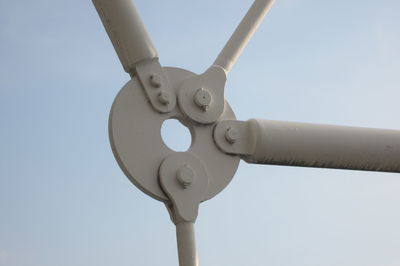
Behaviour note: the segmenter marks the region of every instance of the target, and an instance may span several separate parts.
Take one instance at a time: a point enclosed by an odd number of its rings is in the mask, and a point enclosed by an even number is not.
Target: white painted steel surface
[[[183,222],[176,225],[176,231],[178,251],[179,263],[180,266],[197,266],[199,265],[198,261],[198,257],[196,248],[195,235],[194,223],[190,222]]]
[[[224,88],[226,76],[275,0],[256,0],[251,7],[209,70],[215,77],[205,74],[197,75],[185,70],[174,68],[162,68],[158,61],[158,56],[135,7],[131,0],[92,0],[126,72],[135,77],[124,86],[115,99],[110,115],[109,126],[110,142],[117,161],[126,175],[137,187],[150,196],[164,202],[176,227],[179,261],[180,266],[198,266],[194,227],[199,203],[216,195],[228,184],[236,171],[240,158],[252,163],[394,172],[400,172],[400,131],[261,120],[237,121],[229,105],[224,99]],[[161,126],[164,121],[172,118],[178,119],[190,129],[192,136],[192,144],[187,152],[177,153],[171,150],[163,143],[160,133]],[[178,171],[188,166],[193,172],[192,179],[183,187]],[[204,92],[200,99],[195,97],[198,91]]]
[[[262,120],[250,120],[250,134],[254,139],[254,149],[251,155],[243,157],[248,163],[268,164],[344,169],[375,171],[390,172],[400,172],[400,131],[394,130],[328,125]]]
[[[202,201],[210,199],[226,187],[231,180],[237,169],[240,159],[239,157],[231,156],[221,151],[215,146],[212,134],[214,126],[197,124],[193,123],[182,114],[178,105],[169,113],[160,113],[155,111],[147,99],[141,85],[135,77],[126,84],[117,95],[111,109],[109,121],[109,133],[110,141],[114,155],[119,165],[131,182],[145,193],[154,198],[163,201],[169,201],[159,184],[158,177],[159,166],[168,155],[176,153],[165,145],[161,136],[161,127],[164,121],[173,118],[178,119],[189,128],[192,135],[192,144],[188,151],[198,157],[206,167],[209,178],[209,185]],[[164,72],[168,78],[171,88],[178,90],[182,81],[195,75],[191,72],[176,68],[164,68]],[[235,119],[234,113],[227,102],[220,119],[227,120]]]
[[[139,61],[156,57],[158,57],[157,52],[152,43],[149,37],[138,12],[136,8],[131,0],[93,0],[93,2],[112,43],[126,72],[133,76],[134,72],[135,66]]]
[[[243,50],[262,21],[274,2],[274,0],[256,0],[246,14],[228,41],[223,49],[218,56],[213,65],[218,65],[225,69],[226,72],[229,72],[232,67],[237,60]]]

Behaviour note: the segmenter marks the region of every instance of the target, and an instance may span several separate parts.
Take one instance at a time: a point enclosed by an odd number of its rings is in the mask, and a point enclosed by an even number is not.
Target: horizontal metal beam
[[[136,8],[131,0],[93,0],[94,5],[109,36],[121,62],[125,71],[133,76],[135,72],[135,67],[137,63],[143,60],[158,57],[157,52],[153,45]]]
[[[250,120],[246,122],[236,121],[224,121],[217,125],[214,136],[218,146],[227,153],[238,154],[248,163],[294,166],[345,169],[390,172],[400,172],[400,130],[391,130],[316,124],[260,120]],[[225,138],[220,135],[225,131]],[[232,130],[235,141],[232,141]]]

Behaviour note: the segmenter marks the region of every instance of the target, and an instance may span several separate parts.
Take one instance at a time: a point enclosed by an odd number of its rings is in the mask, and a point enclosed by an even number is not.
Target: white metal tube
[[[400,131],[396,130],[391,130],[325,125],[302,123],[286,122],[262,120],[250,120],[250,129],[254,145],[254,149],[251,155],[243,157],[249,163],[315,167],[359,170],[392,172],[400,172]]]
[[[181,266],[198,266],[198,259],[195,241],[194,223],[190,222],[181,222],[176,225],[177,244],[178,248],[179,264]]]
[[[153,45],[136,8],[131,0],[92,0],[105,28],[123,66],[124,70],[132,76],[134,72],[135,66],[138,62],[147,59],[158,57],[157,52]]]
[[[218,56],[214,63],[214,65],[220,66],[228,73],[238,58],[244,48],[260,24],[272,5],[275,0],[255,0],[253,4],[244,17],[241,22],[236,29],[223,49]]]

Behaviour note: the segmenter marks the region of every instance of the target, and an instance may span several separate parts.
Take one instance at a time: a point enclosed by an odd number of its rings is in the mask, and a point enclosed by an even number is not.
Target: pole
[[[123,66],[124,70],[132,76],[134,75],[136,64],[140,61],[153,58],[158,57],[157,52],[150,39],[136,8],[131,0],[92,0],[104,26]]]
[[[255,0],[253,4],[246,14],[218,56],[214,63],[214,65],[220,66],[228,73],[240,55],[242,51],[251,38],[254,33],[258,27],[273,4],[274,0]]]
[[[176,224],[176,228],[177,242],[178,249],[179,265],[182,266],[198,266],[198,258],[196,248],[195,239],[194,222],[181,222]]]
[[[250,155],[242,156],[248,163],[267,164],[329,168],[376,171],[389,172],[400,172],[400,131],[396,130],[377,129],[354,127],[288,122],[261,120],[249,120],[249,126],[253,141],[254,148]]]

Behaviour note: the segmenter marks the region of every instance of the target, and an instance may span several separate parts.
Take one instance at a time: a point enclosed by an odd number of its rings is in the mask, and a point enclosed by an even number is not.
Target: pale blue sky
[[[129,78],[124,72],[91,2],[79,0],[0,0],[0,266],[131,266],[178,265],[174,228],[163,205],[137,190],[123,174],[114,159],[109,145],[107,133],[108,112],[115,95]],[[400,129],[400,2],[396,0],[353,0],[349,1],[277,0],[271,11],[228,76],[226,96],[240,120],[257,118]],[[400,266],[400,175],[383,173],[249,165],[242,162],[233,181],[220,195],[202,205],[197,223],[197,231],[200,265],[215,266],[229,265],[236,266]],[[200,74],[210,65],[252,2],[248,0],[159,1],[153,0],[135,0],[160,56],[162,65],[181,67]]]

